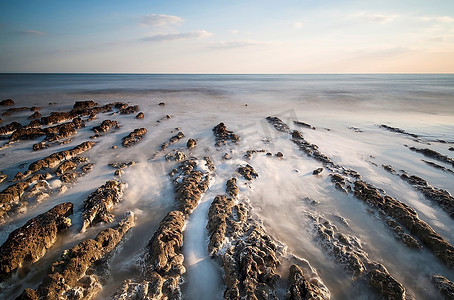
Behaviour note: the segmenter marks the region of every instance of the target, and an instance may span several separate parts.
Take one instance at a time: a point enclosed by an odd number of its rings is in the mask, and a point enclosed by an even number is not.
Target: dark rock
[[[10,139],[11,141],[24,140],[36,139],[37,138],[46,135],[46,131],[44,129],[38,128],[28,128],[22,127],[13,132]]]
[[[254,178],[258,177],[258,174],[251,165],[247,164],[246,166],[239,167],[237,170],[237,172],[241,174],[244,178],[250,181],[251,180]]]
[[[451,151],[454,151],[454,147],[451,147],[447,150]]]
[[[312,173],[313,175],[317,175],[321,173],[323,170],[323,168],[319,168],[315,169]]]
[[[60,204],[43,214],[29,220],[26,224],[12,232],[4,243],[0,248],[0,280],[3,280],[11,275],[11,273],[27,263],[33,263],[39,260],[56,241],[58,232],[70,227],[72,221],[67,217],[73,213],[73,204],[68,202]]]
[[[28,117],[28,119],[38,119],[42,117],[41,113],[40,113],[37,111],[36,110],[33,114]]]
[[[102,132],[106,132],[110,130],[111,128],[116,127],[118,128],[118,122],[116,121],[109,120],[105,120],[98,126],[94,126],[92,130],[96,133]]]
[[[160,101],[159,106],[164,106],[167,104],[165,102],[161,102]]]
[[[73,110],[79,110],[88,109],[97,106],[98,104],[91,100],[87,100],[89,101],[76,101],[73,107]]]
[[[14,122],[10,123],[1,127],[0,128],[0,135],[5,135],[13,133],[13,132],[22,127],[23,126],[19,123],[17,122]]]
[[[229,160],[233,158],[228,154],[230,153],[225,153],[222,158],[224,159],[222,160]]]
[[[168,146],[177,142],[183,138],[185,136],[183,132],[179,131],[175,136],[173,136],[166,142],[161,145],[161,150],[165,150]]]
[[[393,127],[383,124],[378,127],[388,130],[389,131],[390,131],[402,134],[412,136],[410,137],[418,138],[419,136],[415,134],[409,133],[399,128]]]
[[[11,108],[4,112],[3,113],[2,115],[4,116],[8,116],[12,114],[11,113],[23,111],[28,111],[31,109],[28,107],[14,107],[16,108]]]
[[[165,160],[168,161],[173,160],[178,162],[186,159],[187,157],[187,155],[183,152],[178,150],[174,150],[165,155]]]
[[[441,154],[441,153],[435,151],[428,148],[423,149],[414,147],[409,147],[410,150],[416,152],[423,154],[424,156],[432,158],[442,162],[448,163],[454,166],[454,161],[453,159]]]
[[[273,117],[269,116],[266,118],[268,122],[274,126],[277,131],[288,133],[290,132],[290,127],[286,124],[279,118],[277,117]]]
[[[134,224],[134,216],[132,212],[128,212],[127,216],[116,226],[102,230],[94,239],[89,239],[82,242],[68,250],[64,251],[59,261],[50,266],[46,276],[36,290],[26,289],[22,294],[19,299],[93,299],[102,288],[99,278],[96,274],[91,274],[87,272],[95,263],[104,259],[113,251],[124,236]]]
[[[287,300],[295,300],[326,299],[330,299],[330,295],[326,290],[322,289],[318,286],[317,281],[311,282],[306,279],[302,270],[296,265],[292,264],[289,270],[289,276],[287,286]]]
[[[247,150],[245,155],[244,156],[245,158],[250,159],[252,158],[253,154],[258,153],[262,153],[267,152],[263,149],[259,149],[261,150]]]
[[[114,216],[110,212],[111,208],[122,200],[123,196],[123,192],[126,185],[120,181],[108,181],[102,186],[98,188],[95,192],[91,193],[88,197],[84,202],[84,209],[82,214],[83,220],[83,224],[81,232],[84,232],[87,228],[92,226],[97,223],[101,222],[110,223],[114,221]]]
[[[131,114],[139,112],[139,106],[137,105],[133,105],[135,106],[129,106],[120,110],[120,113],[123,114]]]
[[[12,106],[16,103],[11,99],[8,99],[0,101],[0,106]]]
[[[116,169],[121,170],[126,169],[127,167],[135,165],[135,161],[132,161],[128,162],[123,162],[115,163],[111,163],[108,165]]]
[[[41,118],[41,122],[45,125],[50,125],[52,124],[64,122],[72,119],[73,117],[70,113],[66,112],[53,112],[49,115],[51,116],[43,117]]]
[[[190,138],[187,142],[187,148],[191,150],[192,149],[197,145],[197,143],[195,139]]]
[[[440,275],[433,275],[432,277],[431,275],[431,280],[434,285],[443,297],[450,300],[454,299],[454,283],[446,278]]]
[[[390,165],[388,165],[382,164],[382,167],[387,171],[392,174],[396,174],[396,172],[394,168]]]
[[[346,183],[345,178],[339,174],[330,174],[331,178],[331,181],[337,183],[339,183],[343,185]]]
[[[315,130],[316,128],[307,123],[302,122],[298,121],[294,121],[294,124],[301,127],[309,128]]]
[[[399,282],[388,273],[378,269],[374,269],[369,272],[369,281],[370,285],[380,292],[381,295],[386,299],[399,299],[404,300],[406,299],[405,294],[406,294],[405,289],[401,283]]]
[[[139,112],[136,116],[136,119],[144,119],[144,113],[143,112]]]
[[[226,186],[226,191],[231,197],[235,198],[238,196],[239,190],[239,189],[236,183],[237,181],[237,179],[235,178],[231,178],[227,181]]]
[[[278,152],[274,155],[279,158],[283,158],[283,156],[284,156],[282,152]]]
[[[292,139],[303,139],[303,134],[299,131],[296,130],[292,131]]]
[[[216,141],[215,146],[219,147],[219,146],[227,144],[230,141],[234,143],[238,143],[240,139],[241,138],[232,131],[227,130],[225,124],[221,122],[212,129]]]
[[[56,171],[56,175],[58,175],[59,176],[64,174],[68,171],[70,171],[76,169],[77,167],[76,163],[72,162],[74,161],[66,160],[68,161],[65,161],[61,164],[59,166]]]
[[[423,159],[421,160],[428,165],[429,165],[435,168],[436,169],[442,170],[446,172],[448,172],[452,174],[454,174],[454,171],[445,167],[430,161],[427,161]]]
[[[125,147],[129,147],[134,145],[138,142],[142,140],[143,136],[147,133],[147,129],[145,128],[138,128],[140,129],[136,129],[127,136],[122,138],[122,145]]]

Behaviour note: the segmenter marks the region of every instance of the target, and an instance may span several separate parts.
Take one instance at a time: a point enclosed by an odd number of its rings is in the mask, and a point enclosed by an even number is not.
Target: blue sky
[[[0,72],[120,72],[143,73],[371,73],[454,72],[454,0],[422,1],[418,0],[344,1],[303,0],[299,1],[151,1],[46,1],[0,0]]]

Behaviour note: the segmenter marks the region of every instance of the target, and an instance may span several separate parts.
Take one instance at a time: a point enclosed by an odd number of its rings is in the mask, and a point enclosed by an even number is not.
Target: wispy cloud
[[[185,21],[180,17],[171,15],[157,14],[150,14],[152,15],[147,15],[143,17],[142,18],[141,24],[145,26],[154,26],[159,27],[171,25],[179,25]]]
[[[397,15],[392,15],[374,14],[363,12],[360,12],[348,15],[348,19],[352,19],[362,23],[375,23],[382,24],[390,22],[399,16]]]
[[[435,22],[448,23],[452,23],[454,22],[454,18],[449,16],[440,16],[436,17],[422,16],[424,17],[420,17],[419,19],[426,22]]]
[[[238,40],[236,41],[224,41],[214,42],[209,45],[210,48],[217,49],[222,49],[241,48],[253,46],[269,44],[266,42],[257,41],[251,40]]]
[[[43,36],[47,34],[48,33],[40,31],[32,30],[21,30],[17,32],[19,33],[19,34],[31,36]]]
[[[239,33],[239,31],[237,30],[230,30],[230,33],[234,35]]]
[[[197,31],[193,31],[182,33],[164,33],[156,34],[141,39],[141,41],[152,42],[170,41],[175,40],[176,40],[199,39],[211,37],[213,34],[204,30],[195,30]]]

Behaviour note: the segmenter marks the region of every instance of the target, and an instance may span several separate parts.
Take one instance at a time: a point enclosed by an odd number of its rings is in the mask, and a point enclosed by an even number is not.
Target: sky
[[[360,1],[326,0],[242,0],[181,1],[129,0],[79,0],[75,1],[49,0],[0,0],[0,72],[127,73],[413,73],[454,73],[454,0],[364,0]]]

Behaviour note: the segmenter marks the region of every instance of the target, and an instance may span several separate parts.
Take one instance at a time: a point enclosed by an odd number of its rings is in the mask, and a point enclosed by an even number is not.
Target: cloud
[[[268,44],[269,43],[259,41],[247,40],[240,40],[236,41],[223,41],[215,42],[211,43],[209,47],[215,49],[224,49],[241,48],[253,46],[262,45]]]
[[[419,19],[425,22],[437,22],[446,23],[450,23],[454,22],[454,18],[449,16],[445,16],[433,17],[423,16],[425,17],[420,17]]]
[[[390,22],[399,16],[397,15],[391,15],[373,14],[362,12],[357,13],[348,15],[348,18],[353,19],[359,22],[364,23],[375,23],[382,24]]]
[[[429,39],[426,41],[433,42],[444,42],[445,40],[445,38],[443,37],[434,37]]]
[[[34,30],[21,30],[17,32],[19,33],[19,34],[31,36],[43,36],[47,34],[48,33]]]
[[[195,30],[197,31],[193,31],[182,33],[165,33],[155,34],[151,36],[147,37],[141,39],[141,41],[152,42],[157,42],[166,41],[177,40],[198,39],[207,38],[212,36],[213,34],[204,30]]]
[[[302,22],[296,22],[292,24],[293,27],[299,29],[297,28],[302,28],[303,26]]]
[[[177,16],[168,15],[160,14],[150,14],[152,15],[147,15],[143,17],[142,18],[141,24],[147,26],[154,26],[159,27],[171,25],[179,25],[185,21],[181,18]]]
[[[234,35],[239,33],[239,31],[237,30],[231,30],[230,33]]]

